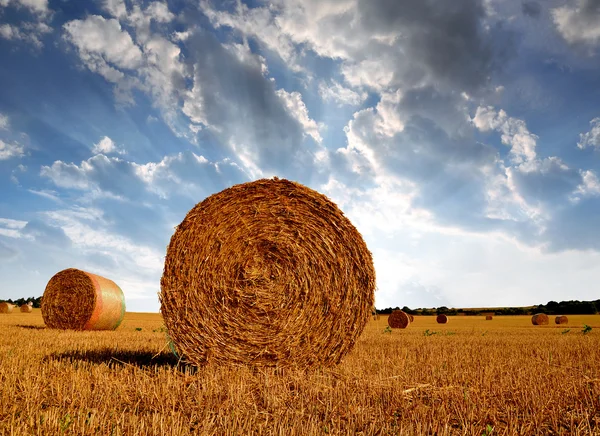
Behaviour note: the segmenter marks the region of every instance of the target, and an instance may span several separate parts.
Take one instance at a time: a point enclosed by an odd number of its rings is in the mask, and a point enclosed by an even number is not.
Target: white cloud
[[[71,209],[45,212],[42,214],[50,224],[61,228],[74,245],[86,252],[102,252],[114,253],[119,257],[126,259],[128,263],[132,263],[138,268],[144,271],[154,271],[162,269],[162,254],[151,248],[132,242],[129,238],[106,231],[107,224],[101,210],[92,208],[75,208]]]
[[[277,96],[281,99],[284,105],[292,117],[296,119],[302,126],[306,134],[310,136],[318,143],[322,143],[322,138],[319,131],[320,127],[314,120],[309,117],[308,110],[302,99],[302,95],[296,91],[289,93],[283,89],[280,89],[276,91]]]
[[[324,81],[319,82],[319,94],[324,101],[332,101],[339,105],[351,105],[356,106],[361,104],[367,98],[367,94],[364,92],[355,92],[354,90],[345,87],[333,79],[329,87]]]
[[[8,7],[11,3],[18,7],[23,7],[29,9],[33,13],[43,16],[49,13],[48,0],[2,0],[0,2],[0,6]]]
[[[52,28],[43,22],[24,22],[19,25],[3,24],[0,25],[0,37],[10,40],[18,40],[30,43],[35,47],[39,49],[43,46],[41,39],[48,33],[52,32]]]
[[[566,5],[552,10],[552,15],[556,26],[559,32],[568,43],[582,43],[597,44],[600,40],[600,13],[597,0],[578,0],[575,6]]]
[[[210,162],[205,158],[192,152],[183,152],[170,156],[166,156],[160,161],[141,164],[99,154],[77,164],[56,161],[50,166],[43,166],[39,175],[49,178],[56,186],[92,192],[99,197],[107,197],[115,199],[140,201],[146,195],[168,198],[174,194],[196,198],[200,197],[205,193],[208,186],[215,185],[219,186],[241,182],[245,177],[244,173],[237,165],[226,159],[220,162]]]
[[[127,11],[126,6],[124,0],[104,0],[104,8],[113,16],[117,18],[122,18],[127,15]]]
[[[112,139],[105,135],[98,143],[94,144],[92,151],[95,154],[105,154],[116,153],[123,154],[123,151],[119,150],[116,146]]]
[[[10,125],[8,116],[4,115],[5,114],[0,113],[0,130],[8,130]]]
[[[598,177],[594,171],[588,170],[579,170],[582,178],[582,183],[578,185],[574,193],[576,199],[579,199],[578,195],[585,196],[600,196],[600,181]]]
[[[476,115],[472,120],[475,126],[481,131],[495,130],[503,134],[501,136],[502,143],[511,147],[512,161],[516,164],[533,161],[536,157],[536,145],[538,137],[529,132],[524,121],[514,118],[508,116],[504,110],[497,111],[491,106],[485,107],[479,106],[476,111]]]
[[[160,23],[167,23],[171,21],[175,18],[175,15],[169,11],[167,3],[156,1],[153,2],[147,7],[146,12],[152,19]]]
[[[600,116],[590,121],[592,127],[590,131],[585,133],[580,134],[580,140],[577,144],[578,148],[583,149],[589,147],[600,149]]]
[[[0,160],[7,160],[16,157],[22,157],[24,154],[24,146],[16,142],[9,143],[4,141],[0,139]]]
[[[13,238],[22,238],[21,230],[27,225],[27,221],[16,220],[12,219],[4,218],[0,218],[0,235]]]
[[[84,62],[89,63],[94,61],[98,62],[98,57],[107,62],[114,64],[117,68],[134,69],[142,65],[142,53],[139,47],[135,45],[129,33],[122,28],[118,20],[114,19],[107,19],[97,15],[92,15],[83,20],[73,20],[63,25],[66,32],[67,39],[77,47]]]

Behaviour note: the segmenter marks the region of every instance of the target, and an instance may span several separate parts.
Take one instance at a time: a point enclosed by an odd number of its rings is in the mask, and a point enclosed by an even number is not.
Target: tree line
[[[30,301],[34,302],[33,303],[33,307],[36,308],[41,308],[41,304],[42,298],[41,296],[39,297],[20,298],[15,300],[12,299],[0,300],[0,303],[3,302],[9,303],[18,306],[20,306],[27,303]]]
[[[451,316],[462,315],[462,314],[474,316],[486,314],[492,312],[496,315],[532,315],[536,313],[544,313],[548,315],[579,314],[598,314],[600,310],[600,300],[584,301],[570,300],[560,302],[550,301],[546,304],[535,305],[528,307],[513,307],[486,309],[470,309],[450,308],[443,306],[436,308],[425,308],[411,309],[407,306],[394,308],[390,307],[381,310],[377,309],[377,314],[391,314],[393,310],[401,310],[412,315],[434,315],[443,314]]]

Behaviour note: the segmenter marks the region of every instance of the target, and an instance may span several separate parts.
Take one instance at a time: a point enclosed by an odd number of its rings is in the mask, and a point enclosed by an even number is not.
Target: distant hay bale
[[[119,326],[125,313],[125,304],[124,295],[120,287],[110,280],[100,276],[77,269],[71,268],[59,272],[50,279],[43,295],[41,310],[44,321],[48,328],[82,330],[114,330]]]
[[[0,303],[0,313],[7,314],[12,312],[14,307],[13,305],[9,303],[3,302],[4,303]]]
[[[442,324],[446,324],[448,321],[448,317],[444,314],[439,314],[436,319],[437,323]]]
[[[190,210],[173,235],[167,250],[160,294],[161,310],[168,332],[184,361],[197,365],[212,362],[258,366],[303,367],[337,364],[352,348],[368,322],[374,304],[375,274],[372,257],[361,235],[335,204],[323,195],[300,184],[282,179],[272,178],[236,185],[210,196]]]
[[[410,320],[411,324],[414,320],[414,316],[412,314],[408,314],[408,316]]]
[[[491,315],[486,315],[485,319],[488,320],[493,320],[493,316]]]
[[[568,317],[564,315],[560,315],[555,317],[555,323],[560,325],[561,324],[568,324]]]
[[[388,325],[392,328],[399,328],[403,329],[408,327],[411,323],[410,316],[406,313],[400,310],[395,310],[388,316]]]
[[[532,316],[532,324],[535,325],[548,325],[549,323],[549,319],[547,315],[543,313],[539,313]]]
[[[20,312],[27,313],[31,313],[32,311],[32,306],[28,304],[22,304],[20,307]]]

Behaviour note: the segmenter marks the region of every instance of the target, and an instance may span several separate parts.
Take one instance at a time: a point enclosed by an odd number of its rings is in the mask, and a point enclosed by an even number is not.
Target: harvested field
[[[570,316],[570,332],[559,326],[532,326],[530,316],[496,317],[493,324],[476,317],[455,317],[449,325],[437,324],[435,316],[417,316],[417,328],[385,332],[387,318],[369,322],[354,348],[339,366],[312,370],[231,368],[213,364],[199,369],[177,366],[177,360],[168,350],[161,315],[128,313],[116,331],[59,331],[45,328],[39,308],[31,314],[14,313],[0,320],[0,434],[131,435],[231,435],[235,434],[336,435],[481,435],[489,428],[499,435],[600,434],[600,316]],[[585,323],[594,329],[585,336],[581,331]]]

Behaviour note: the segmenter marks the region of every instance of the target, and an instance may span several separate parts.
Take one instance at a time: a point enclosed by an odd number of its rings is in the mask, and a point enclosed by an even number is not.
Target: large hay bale
[[[486,315],[485,319],[488,320],[493,320],[493,316],[491,315]]]
[[[436,319],[437,323],[442,324],[446,324],[448,321],[448,317],[444,314],[439,314]]]
[[[408,327],[411,321],[410,316],[406,313],[400,310],[395,310],[388,316],[388,325],[392,328],[399,328],[403,329]]]
[[[27,313],[31,313],[33,308],[32,307],[31,305],[27,304],[22,304],[20,307],[20,312]]]
[[[548,325],[549,323],[549,319],[547,315],[543,313],[539,313],[532,316],[532,324],[535,325]]]
[[[184,361],[198,365],[208,362],[247,364],[255,366],[302,367],[337,364],[351,349],[368,322],[374,304],[375,274],[372,257],[360,234],[334,203],[323,195],[298,183],[276,178],[236,185],[207,198],[190,210],[172,237],[167,251],[160,295],[161,309],[168,332]]]
[[[43,295],[41,310],[44,321],[48,328],[82,330],[114,330],[119,326],[125,313],[125,304],[124,295],[120,287],[109,279],[77,269],[71,268],[59,272],[50,279]]]
[[[568,324],[568,317],[564,315],[560,315],[555,317],[555,323],[560,325],[561,324]]]
[[[0,313],[7,314],[12,312],[14,307],[12,304],[4,302],[0,303]]]

